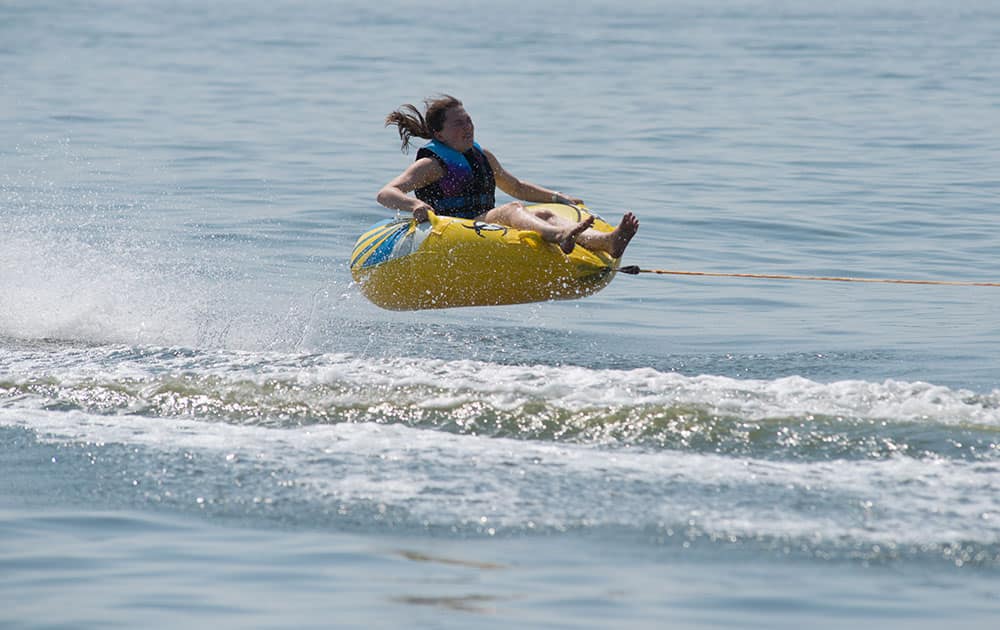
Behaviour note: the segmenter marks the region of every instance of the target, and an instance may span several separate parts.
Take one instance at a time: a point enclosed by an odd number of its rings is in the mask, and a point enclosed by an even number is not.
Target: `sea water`
[[[631,208],[642,225],[623,262],[650,269],[1000,282],[1000,12],[992,2],[770,0],[627,2],[149,2],[17,0],[0,5],[0,621],[4,627],[815,627],[986,628],[1000,619],[1000,288],[858,284],[653,275],[624,276],[584,301],[392,314],[367,303],[352,283],[346,265],[354,240],[369,225],[393,214],[374,203],[376,190],[410,163],[383,117],[399,105],[444,92],[461,97],[477,125],[477,137],[514,175],[580,197],[611,222]]]

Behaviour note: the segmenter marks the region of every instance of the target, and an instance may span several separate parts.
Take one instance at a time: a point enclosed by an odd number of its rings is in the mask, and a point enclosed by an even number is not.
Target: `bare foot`
[[[639,227],[639,222],[636,216],[631,212],[626,212],[618,226],[609,234],[610,238],[610,246],[608,253],[614,258],[620,258],[623,254],[627,246],[636,233]]]
[[[555,240],[564,254],[570,254],[573,250],[576,244],[577,237],[583,232],[593,225],[595,218],[589,215],[587,218],[559,233]]]

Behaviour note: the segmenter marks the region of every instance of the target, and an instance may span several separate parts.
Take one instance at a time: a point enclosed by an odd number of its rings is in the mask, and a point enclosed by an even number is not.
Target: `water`
[[[697,2],[417,4],[396,0],[386,3],[7,2],[0,9],[0,433],[0,625],[16,627],[201,627],[841,627],[856,622],[894,627],[992,627],[1000,610],[1000,358],[1000,289],[840,284],[662,276],[621,277],[585,301],[393,314],[367,304],[350,282],[346,261],[359,231],[386,215],[373,194],[408,162],[381,117],[400,104],[447,91],[462,98],[477,124],[477,136],[514,174],[579,196],[611,220],[628,207],[643,221],[625,264],[703,271],[1000,281],[1000,229],[995,219],[1000,167],[1000,12],[989,2],[730,2],[706,7]]]

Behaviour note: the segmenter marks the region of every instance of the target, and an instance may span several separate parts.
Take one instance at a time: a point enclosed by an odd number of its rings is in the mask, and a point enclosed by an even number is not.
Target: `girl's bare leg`
[[[639,228],[639,221],[632,212],[626,212],[618,226],[611,232],[605,232],[589,229],[594,220],[592,216],[581,222],[575,222],[543,210],[536,214],[528,210],[519,202],[512,202],[493,209],[482,215],[481,220],[534,231],[540,234],[544,241],[557,243],[564,253],[570,253],[576,243],[593,251],[603,251],[615,258],[620,258]]]
[[[636,216],[631,212],[626,212],[618,226],[611,232],[602,232],[595,230],[588,230],[580,235],[577,239],[580,245],[588,249],[607,252],[614,258],[620,258],[639,228],[639,222]]]
[[[564,253],[569,254],[574,248],[578,238],[593,224],[595,218],[591,217],[579,222],[573,222],[551,215],[545,218],[540,217],[525,208],[521,202],[512,202],[490,210],[478,218],[485,221],[509,226],[515,228],[535,231],[547,242],[556,243]]]

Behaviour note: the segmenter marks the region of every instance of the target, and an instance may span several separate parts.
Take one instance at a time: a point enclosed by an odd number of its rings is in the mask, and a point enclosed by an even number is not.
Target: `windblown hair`
[[[443,94],[433,99],[424,99],[425,111],[423,115],[413,104],[405,104],[388,115],[385,120],[385,127],[393,125],[397,127],[400,138],[402,142],[401,149],[404,153],[408,152],[410,142],[413,137],[432,139],[435,132],[439,131],[443,128],[447,110],[453,107],[462,106],[462,102],[450,95]]]

